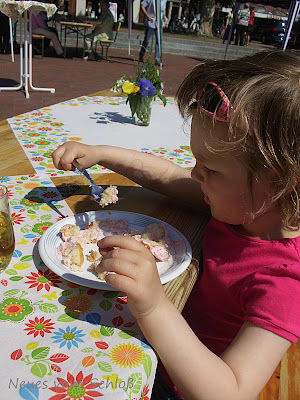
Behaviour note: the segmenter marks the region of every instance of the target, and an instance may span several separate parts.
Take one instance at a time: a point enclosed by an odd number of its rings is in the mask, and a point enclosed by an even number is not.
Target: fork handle
[[[94,182],[87,171],[86,170],[75,158],[72,163],[80,172],[82,172],[85,177],[93,184],[94,184]]]

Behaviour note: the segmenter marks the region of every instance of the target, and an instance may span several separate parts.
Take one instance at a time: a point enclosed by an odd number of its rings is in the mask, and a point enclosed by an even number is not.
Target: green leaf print
[[[92,347],[88,347],[80,350],[83,351],[81,352],[88,353],[94,350]]]
[[[105,311],[107,311],[111,309],[112,305],[112,303],[111,302],[107,300],[103,300],[100,304],[99,302],[99,306]]]
[[[42,348],[38,348],[32,351],[31,355],[33,359],[37,360],[46,358],[48,356],[50,349],[49,347],[40,347]]]
[[[132,387],[132,388],[131,392],[135,394],[139,393],[140,389],[141,389],[142,381],[142,374],[140,373],[135,373],[130,375],[129,379],[131,379]]]
[[[109,356],[109,355],[101,351],[97,351],[99,352],[96,354],[96,357],[103,356]]]
[[[131,339],[129,338],[134,337],[138,334],[136,332],[129,330],[123,330],[124,331],[120,331],[118,334],[121,338],[126,339]]]
[[[49,313],[54,313],[58,311],[58,307],[56,305],[49,303],[44,303],[40,305],[39,304],[39,308],[42,312]]]
[[[33,256],[31,255],[26,255],[28,256],[24,256],[19,260],[23,262],[25,261],[29,261],[33,259]]]
[[[151,373],[152,367],[152,362],[151,357],[147,354],[145,354],[145,356],[143,360],[143,364],[142,362],[147,378],[149,378]]]
[[[67,314],[63,314],[57,318],[57,321],[64,322],[72,322],[76,320],[78,318],[73,318],[73,317]]]
[[[7,269],[9,270],[5,270],[5,273],[9,275],[15,275],[18,273],[13,269]]]
[[[47,371],[47,367],[42,363],[35,363],[31,368],[31,373],[36,376],[40,378],[42,378],[46,375]]]
[[[15,276],[8,278],[12,281],[19,281],[23,279],[25,277],[18,276]]]
[[[100,329],[100,333],[104,336],[112,336],[114,333],[114,328],[108,326],[102,325]]]
[[[20,292],[20,290],[18,289],[14,289],[4,292],[4,296],[13,296]]]
[[[40,218],[41,221],[46,221],[51,220],[52,216],[49,214],[45,214],[47,215],[42,215]]]
[[[65,290],[61,292],[61,296],[67,296],[73,293],[73,290]]]
[[[99,369],[105,372],[112,372],[112,366],[107,362],[101,361],[103,362],[99,362],[98,365]]]

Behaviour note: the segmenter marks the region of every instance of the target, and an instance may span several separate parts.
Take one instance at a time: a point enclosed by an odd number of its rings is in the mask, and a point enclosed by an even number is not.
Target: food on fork
[[[118,191],[116,186],[111,185],[105,189],[101,195],[101,199],[100,200],[99,205],[103,208],[108,205],[113,203],[115,205],[118,200]]]

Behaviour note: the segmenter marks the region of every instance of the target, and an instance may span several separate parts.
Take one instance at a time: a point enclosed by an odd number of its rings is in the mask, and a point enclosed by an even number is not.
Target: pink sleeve
[[[44,29],[48,29],[48,27],[45,21],[45,17],[43,12],[39,12],[36,16],[35,19],[36,17],[36,22],[39,27]]]
[[[247,278],[240,293],[242,306],[244,307],[245,320],[257,325],[293,342],[297,342],[300,335],[300,264],[281,265],[266,267]]]

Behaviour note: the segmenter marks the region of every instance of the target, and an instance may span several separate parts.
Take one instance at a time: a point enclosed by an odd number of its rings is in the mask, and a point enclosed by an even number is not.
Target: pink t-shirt
[[[203,274],[197,281],[182,313],[192,329],[202,342],[215,354],[220,355],[230,345],[244,322],[248,321],[287,339],[296,343],[300,335],[300,238],[269,241],[259,240],[247,237],[238,233],[229,225],[211,218],[204,237],[203,246]]]

